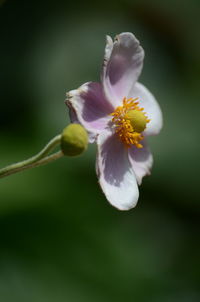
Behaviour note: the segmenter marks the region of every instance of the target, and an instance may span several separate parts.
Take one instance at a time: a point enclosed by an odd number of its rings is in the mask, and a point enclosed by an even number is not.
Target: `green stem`
[[[23,170],[27,165],[27,168],[35,163],[38,163],[44,158],[60,143],[61,139],[61,135],[58,135],[52,139],[39,153],[32,157],[28,159],[18,163],[12,164],[4,168],[0,169],[0,178],[17,172]]]
[[[17,173],[24,170],[29,169],[40,166],[46,164],[47,164],[60,158],[64,155],[62,151],[59,151],[57,152],[45,157],[38,161],[27,165],[15,168],[11,170],[8,170],[3,173],[0,173],[0,178],[2,178],[10,175],[13,174]]]

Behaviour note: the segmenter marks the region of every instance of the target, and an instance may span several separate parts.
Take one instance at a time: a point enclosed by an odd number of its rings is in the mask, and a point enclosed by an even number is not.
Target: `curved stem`
[[[0,174],[0,178],[2,178],[16,173],[24,170],[29,169],[40,166],[46,164],[47,164],[55,160],[60,158],[64,155],[62,151],[59,151],[57,152],[45,157],[38,161],[24,166],[18,167],[14,169],[5,171],[3,174]]]
[[[0,178],[17,172],[22,170],[27,166],[29,166],[35,163],[40,162],[41,159],[48,155],[50,151],[51,151],[59,144],[61,139],[61,135],[58,135],[52,139],[39,153],[32,157],[28,159],[18,163],[12,164],[4,168],[0,169]]]

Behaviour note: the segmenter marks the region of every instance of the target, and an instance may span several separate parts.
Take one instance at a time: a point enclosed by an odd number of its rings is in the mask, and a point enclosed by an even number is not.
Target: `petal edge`
[[[110,118],[109,114],[112,112],[112,108],[105,98],[103,92],[102,85],[99,83],[93,82],[89,82],[84,84],[76,90],[72,90],[67,93],[67,98],[66,103],[70,110],[70,116],[73,122],[78,122],[83,125],[88,132],[90,136],[90,142],[93,142],[95,137],[105,128]]]
[[[147,145],[146,140],[145,140],[141,142],[143,144],[143,148],[139,149],[135,147],[130,148],[128,154],[129,152],[129,159],[133,169],[136,176],[137,181],[138,185],[141,185],[143,177],[147,175],[150,175],[150,173],[153,163],[153,157]]]
[[[128,97],[129,92],[131,88],[137,80],[141,72],[143,65],[144,51],[139,42],[133,34],[128,32],[119,34],[115,37],[114,44],[111,39],[108,35],[105,51],[104,61],[102,75],[102,81],[106,97],[114,107],[118,106],[124,97]]]
[[[98,152],[97,153],[97,172],[99,179],[99,183],[107,199],[111,205],[121,210],[128,210],[136,206],[138,200],[139,194],[138,188],[135,176],[129,162],[128,157],[127,151],[121,143],[116,136],[106,129],[105,131],[100,134],[97,139]]]

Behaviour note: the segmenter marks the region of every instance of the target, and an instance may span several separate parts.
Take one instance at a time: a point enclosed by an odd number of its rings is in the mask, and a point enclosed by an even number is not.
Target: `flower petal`
[[[75,111],[71,106],[71,105],[68,104],[69,110],[69,116],[72,123],[81,124],[78,119]],[[88,130],[88,137],[89,143],[93,143],[95,140],[97,135],[96,131],[95,133],[93,132],[89,132]]]
[[[115,207],[121,210],[128,210],[136,205],[139,195],[138,187],[135,176],[128,159],[128,155],[127,150],[124,146],[119,140],[116,136],[107,130],[105,130],[98,136],[97,141],[98,148],[97,159],[97,173],[99,177],[99,182],[102,189],[108,201]]]
[[[139,106],[144,108],[144,112],[146,112],[147,116],[151,121],[147,124],[147,127],[144,132],[144,135],[148,136],[153,135],[155,135],[159,133],[162,127],[163,123],[162,113],[158,103],[154,97],[146,87],[140,83],[137,82],[133,87],[130,92],[129,97],[134,97],[132,98],[138,97],[139,99]]]
[[[135,147],[131,147],[128,152],[129,154],[129,159],[131,163],[133,169],[135,173],[137,181],[139,185],[142,183],[142,179],[145,175],[149,175],[150,174],[150,170],[153,164],[153,157],[149,149],[145,140],[144,140],[140,143],[143,144],[143,148],[139,148],[139,149]]]
[[[70,116],[73,122],[78,122],[84,126],[90,135],[90,142],[94,141],[94,139],[98,133],[102,131],[105,127],[110,118],[109,114],[112,112],[112,108],[105,98],[103,92],[101,83],[91,82],[86,83],[76,90],[73,90],[67,93],[67,99],[66,103],[70,109]]]
[[[144,56],[144,52],[138,41],[132,33],[122,33],[115,37],[114,44],[111,38],[107,35],[107,44],[106,44],[104,60],[102,76],[102,80],[106,97],[107,97],[111,104],[115,107],[119,105],[124,97],[128,97],[129,92],[134,83],[136,82],[140,74],[142,69]]]

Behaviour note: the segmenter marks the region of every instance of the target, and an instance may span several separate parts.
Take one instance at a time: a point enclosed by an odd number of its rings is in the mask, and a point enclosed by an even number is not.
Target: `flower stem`
[[[61,139],[61,135],[58,135],[52,139],[39,153],[32,157],[28,159],[18,163],[12,164],[4,168],[0,169],[0,178],[16,173],[25,169],[32,168],[32,167],[41,165],[47,163],[60,157],[61,157],[61,153],[63,156],[63,153],[61,151],[53,154],[54,155],[48,156],[47,156],[50,152],[51,151],[60,143]],[[59,157],[57,157],[58,155],[59,152]]]
[[[24,170],[29,169],[40,166],[46,164],[47,164],[55,160],[60,158],[64,155],[62,151],[59,151],[43,158],[40,160],[36,162],[34,162],[30,164],[12,169],[12,170],[10,169],[1,173],[1,169],[0,172],[0,178],[2,178],[16,173]]]

